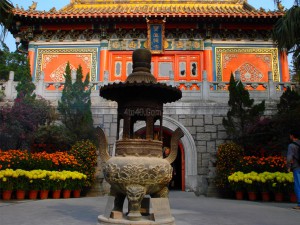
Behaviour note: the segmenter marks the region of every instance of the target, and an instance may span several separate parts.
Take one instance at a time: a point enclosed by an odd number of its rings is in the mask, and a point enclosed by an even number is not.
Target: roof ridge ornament
[[[33,2],[31,6],[29,6],[28,10],[31,11],[35,11],[37,6],[37,2],[31,1]]]

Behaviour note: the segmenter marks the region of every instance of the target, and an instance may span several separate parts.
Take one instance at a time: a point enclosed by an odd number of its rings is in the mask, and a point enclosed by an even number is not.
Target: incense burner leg
[[[168,198],[169,191],[168,187],[163,187],[161,190],[151,195],[151,197],[156,198]]]
[[[146,192],[145,187],[136,184],[132,184],[127,186],[126,189],[128,201],[128,209],[129,211],[127,216],[129,220],[136,221],[136,220],[140,220],[142,217],[140,210],[141,208],[141,203],[144,197]]]
[[[126,195],[123,194],[114,190],[111,190],[111,195],[115,197],[114,204],[114,205],[113,211],[116,211],[123,212],[123,208],[124,202]]]

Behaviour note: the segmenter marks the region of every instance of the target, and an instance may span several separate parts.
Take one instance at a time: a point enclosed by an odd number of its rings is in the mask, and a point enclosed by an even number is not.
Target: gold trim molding
[[[97,64],[97,60],[98,50],[97,48],[39,48],[37,52],[37,65],[36,67],[35,78],[38,79],[42,70],[43,59],[43,55],[46,54],[80,54],[84,53],[87,54],[91,54],[91,60],[90,71],[91,81],[96,81]]]
[[[271,70],[273,75],[273,79],[275,82],[279,82],[280,80],[279,64],[278,53],[278,49],[276,48],[250,48],[252,47],[246,48],[225,47],[216,47],[215,49],[216,69],[216,73],[217,81],[223,81],[223,80],[222,55],[224,53],[232,53],[253,54],[271,54]]]

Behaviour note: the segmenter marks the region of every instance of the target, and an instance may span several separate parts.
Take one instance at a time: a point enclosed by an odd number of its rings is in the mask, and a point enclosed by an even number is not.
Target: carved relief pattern
[[[235,54],[223,54],[222,63],[223,61],[223,68],[227,68],[227,64],[232,60],[230,59],[237,58],[237,55]]]
[[[50,62],[51,64],[52,59],[56,58],[59,56],[57,54],[53,54],[47,55],[48,54],[44,55],[43,63],[42,68],[45,69]]]
[[[134,183],[143,184],[147,184],[151,185],[155,181],[156,184],[167,184],[171,180],[172,176],[172,167],[169,165],[154,165],[148,167],[142,164],[130,164],[126,165],[121,168],[118,164],[109,163],[104,168],[104,173],[106,180],[110,183],[121,183],[123,184],[128,183],[132,184]]]
[[[271,66],[273,74],[273,78],[275,82],[278,82],[280,77],[279,70],[279,69],[278,48],[243,48],[223,47],[216,47],[215,51],[216,63],[216,69],[217,81],[222,81],[223,75],[222,76],[223,69],[222,58],[223,54],[236,54],[240,53],[245,54],[256,54],[254,55],[263,54],[269,54],[270,56]]]
[[[89,70],[91,67],[91,59],[89,55],[82,54],[79,54],[75,56],[82,59],[82,60],[86,65]]]
[[[271,56],[266,54],[257,54],[256,57],[259,58],[268,65],[269,70],[273,69],[272,68],[271,61]]]
[[[89,65],[91,70],[91,81],[96,81],[97,61],[97,52],[98,52],[97,48],[55,48],[57,49],[52,48],[50,49],[38,49],[37,58],[37,64],[35,77],[38,79],[42,70],[43,70],[43,58],[47,55],[52,55],[69,54],[85,55],[90,54],[90,61]]]
[[[67,62],[66,62],[62,64],[57,68],[50,74],[50,79],[51,77],[52,81],[57,82],[63,82],[65,81],[64,76],[65,71],[67,64]],[[70,64],[70,67],[72,71],[75,70],[76,72],[76,67],[74,65]]]
[[[251,64],[249,63],[245,63],[237,69],[241,72],[241,81],[244,82],[257,82],[262,80],[263,76],[263,74],[256,68]]]

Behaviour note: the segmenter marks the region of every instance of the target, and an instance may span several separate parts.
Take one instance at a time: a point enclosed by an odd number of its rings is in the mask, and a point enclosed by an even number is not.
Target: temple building
[[[226,89],[231,73],[236,74],[251,92],[251,96],[258,100],[265,99],[267,103],[266,113],[272,113],[274,106],[273,102],[279,99],[281,86],[290,83],[287,56],[285,52],[280,52],[272,40],[272,27],[277,20],[284,15],[283,9],[272,11],[257,9],[248,4],[247,0],[70,0],[70,4],[60,9],[53,8],[48,11],[37,11],[35,2],[27,9],[17,6],[12,7],[13,23],[9,30],[28,53],[33,80],[38,83],[42,81],[44,86],[36,90],[40,95],[55,102],[59,98],[64,80],[64,70],[69,61],[73,71],[81,64],[84,74],[90,73],[90,81],[93,86],[92,99],[92,109],[95,125],[103,129],[109,140],[111,155],[115,149],[113,141],[117,136],[117,122],[116,103],[99,98],[99,87],[107,83],[124,81],[132,71],[132,51],[139,48],[148,48],[152,53],[151,71],[158,81],[174,85],[183,91],[183,98],[178,102],[165,105],[163,123],[165,148],[169,147],[171,134],[179,127],[183,130],[184,136],[179,144],[180,152],[174,164],[175,172],[171,189],[197,192],[201,194],[212,194],[212,180],[215,174],[215,155],[218,145],[226,139],[226,133],[222,125],[222,118],[226,115],[228,108],[228,93]],[[146,132],[142,123],[135,128],[136,135],[142,135]]]

